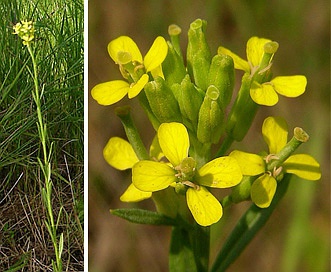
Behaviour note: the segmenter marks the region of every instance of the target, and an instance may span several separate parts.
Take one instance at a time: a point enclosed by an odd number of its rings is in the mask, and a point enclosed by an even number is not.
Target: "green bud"
[[[186,69],[182,58],[176,51],[174,47],[171,43],[168,42],[168,52],[167,56],[162,64],[162,68],[166,81],[169,86],[171,86],[175,83],[181,83],[186,74]]]
[[[168,32],[170,36],[171,42],[172,45],[178,55],[182,58],[183,58],[181,48],[179,38],[180,33],[181,35],[181,28],[177,25],[173,24],[168,27]]]
[[[219,94],[219,90],[215,86],[211,85],[208,88],[203,102],[200,109],[199,114],[197,133],[198,140],[202,143],[217,143],[223,131],[223,123],[224,113],[220,106],[218,102]]]
[[[182,120],[181,115],[178,104],[171,90],[167,85],[163,78],[158,77],[153,81],[149,82],[144,86],[146,96],[148,100],[151,110],[156,117],[160,123],[169,122],[181,122]]]
[[[244,176],[242,180],[239,184],[232,188],[232,192],[231,193],[230,198],[233,203],[239,203],[243,201],[248,200],[250,199],[250,195],[252,183],[257,179],[257,176]]]
[[[230,103],[233,91],[235,76],[234,64],[233,59],[229,56],[224,54],[220,54],[213,57],[209,71],[209,85],[213,85],[218,88],[219,92],[219,100],[222,106],[223,111],[226,106]]]
[[[243,139],[251,125],[257,111],[258,105],[251,99],[250,94],[251,80],[250,76],[247,72],[242,79],[242,84],[238,93],[238,95],[233,106],[229,115],[228,120],[226,127],[227,132],[231,138],[237,141],[241,141]]]
[[[187,60],[187,65],[188,71],[195,84],[200,88],[205,91],[208,86],[208,77],[209,69],[211,61],[211,55],[209,47],[206,41],[205,35],[205,31],[207,23],[206,21],[199,19],[190,24],[190,28],[188,32],[188,37]]]
[[[196,131],[198,122],[199,110],[203,101],[203,94],[199,92],[195,86],[191,81],[189,75],[186,75],[184,79],[182,80],[181,84],[176,84],[171,87],[177,100],[179,105],[180,110],[184,120],[185,125],[186,124],[185,120],[187,120],[189,124],[188,125],[192,130]]]

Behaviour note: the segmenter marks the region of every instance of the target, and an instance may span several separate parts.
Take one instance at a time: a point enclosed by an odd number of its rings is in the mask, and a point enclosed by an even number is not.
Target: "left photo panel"
[[[0,7],[0,145],[0,271],[84,271],[84,0],[67,1],[63,0],[2,0]]]

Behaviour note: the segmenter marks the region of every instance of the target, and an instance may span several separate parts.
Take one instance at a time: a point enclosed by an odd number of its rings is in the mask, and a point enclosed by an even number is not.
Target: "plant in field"
[[[56,260],[52,262],[53,271],[62,271],[62,261],[61,257],[63,249],[63,233],[58,237],[57,231],[58,227],[57,226],[61,213],[59,213],[57,220],[55,220],[51,200],[52,191],[51,168],[52,144],[49,146],[48,142],[47,127],[43,114],[41,104],[41,94],[39,90],[38,73],[38,69],[33,50],[32,45],[34,38],[34,23],[31,21],[23,21],[13,26],[14,34],[16,34],[23,40],[23,44],[26,46],[31,58],[33,66],[33,73],[34,89],[32,93],[32,96],[36,106],[37,116],[38,120],[37,125],[39,138],[42,146],[42,150],[43,158],[38,158],[39,166],[42,171],[44,180],[44,186],[42,189],[42,200],[47,213],[47,219],[45,223],[53,244]]]
[[[268,219],[285,192],[293,174],[308,180],[318,180],[321,176],[319,163],[311,156],[306,154],[293,154],[301,143],[308,142],[309,136],[302,128],[295,128],[293,138],[287,142],[288,131],[286,121],[279,117],[266,117],[262,127],[262,134],[269,148],[268,154],[252,154],[239,150],[229,151],[233,142],[242,140],[253,123],[256,112],[262,106],[274,106],[278,101],[278,94],[288,97],[296,97],[304,93],[307,82],[306,77],[301,75],[272,77],[271,70],[278,43],[265,38],[251,37],[247,43],[247,61],[242,59],[224,47],[219,47],[218,52],[213,56],[205,36],[207,21],[198,19],[191,23],[188,34],[186,59],[181,50],[179,40],[181,29],[174,24],[169,27],[170,41],[166,42],[164,38],[158,37],[143,60],[137,45],[129,37],[123,36],[111,41],[108,46],[108,51],[111,57],[119,66],[125,81],[116,80],[96,85],[91,92],[94,99],[101,105],[110,105],[120,101],[127,93],[130,98],[137,97],[156,132],[156,136],[151,147],[152,152],[148,154],[127,108],[117,108],[116,112],[122,122],[129,142],[117,137],[111,137],[104,150],[104,157],[109,164],[118,169],[132,169],[132,182],[127,190],[120,198],[124,201],[139,201],[151,197],[155,203],[157,212],[135,209],[115,209],[111,213],[138,224],[173,225],[169,259],[169,271],[209,271],[209,245],[210,239],[209,228],[221,219],[228,206],[244,201],[252,201],[252,205],[233,230],[223,248],[216,258],[210,271],[224,271],[237,257]],[[231,104],[235,80],[235,68],[244,71],[238,93]],[[213,194],[215,188],[231,188],[228,195],[220,199]],[[214,154],[215,146],[218,150]]]

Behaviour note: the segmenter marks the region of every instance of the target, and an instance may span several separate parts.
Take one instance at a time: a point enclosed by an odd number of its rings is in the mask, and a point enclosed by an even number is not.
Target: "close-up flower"
[[[143,58],[141,53],[136,43],[129,36],[120,36],[108,44],[108,53],[115,63],[119,65],[121,73],[125,80],[115,80],[97,84],[91,91],[92,96],[100,105],[111,105],[121,100],[127,94],[130,99],[136,97],[150,80],[158,76],[163,77],[162,69],[161,65],[166,57],[168,50],[168,46],[164,38],[160,36],[156,38],[150,49]]]
[[[196,169],[196,164],[194,158],[189,157],[189,149],[190,145],[188,133],[184,125],[172,122],[174,123],[164,123],[160,125],[157,134],[160,147],[165,157],[168,159],[169,163],[144,160],[140,161],[133,166],[132,171],[132,183],[139,189],[146,192],[154,192],[162,190],[172,186],[176,189],[180,188],[180,191],[185,193],[187,204],[196,222],[203,226],[208,226],[218,221],[222,217],[223,211],[221,204],[205,187],[220,188],[228,188],[236,185],[240,182],[242,175],[239,165],[235,159],[227,156],[217,158],[203,165],[200,169]]]
[[[302,75],[286,76],[279,76],[269,81],[262,80],[262,81],[255,79],[256,75],[260,74],[271,68],[273,55],[278,48],[278,44],[268,39],[255,37],[251,37],[247,43],[246,49],[247,61],[241,58],[231,51],[223,47],[219,47],[218,52],[232,57],[234,61],[234,65],[236,69],[242,70],[250,74],[253,79],[250,91],[250,96],[254,102],[261,105],[272,106],[278,103],[278,94],[288,97],[297,97],[304,93],[307,83],[306,77]],[[261,63],[266,52],[272,55],[266,67],[260,67]]]
[[[320,165],[313,157],[307,154],[297,154],[291,155],[280,165],[268,172],[268,164],[275,160],[279,160],[278,154],[284,149],[288,142],[288,130],[286,121],[280,117],[269,117],[264,120],[262,128],[263,137],[269,148],[269,155],[265,157],[236,150],[231,152],[230,156],[235,158],[241,167],[242,175],[253,176],[261,175],[253,183],[251,189],[251,199],[258,207],[263,208],[269,207],[277,188],[277,177],[285,173],[293,174],[303,179],[310,180],[319,180],[321,176]]]

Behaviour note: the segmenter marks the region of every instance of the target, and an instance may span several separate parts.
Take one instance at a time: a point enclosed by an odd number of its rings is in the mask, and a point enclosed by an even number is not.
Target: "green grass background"
[[[36,32],[33,47],[38,67],[40,90],[43,90],[42,102],[42,111],[48,131],[49,142],[53,142],[52,163],[53,196],[52,204],[55,215],[63,208],[58,231],[64,233],[63,268],[69,271],[79,271],[83,269],[83,157],[83,114],[84,110],[83,71],[84,38],[83,33],[84,6],[82,0],[69,1],[61,0],[38,0],[34,1],[2,0],[0,7],[0,118],[0,256],[0,270],[21,271],[44,271],[50,267],[50,260],[54,258],[52,246],[44,222],[46,214],[41,202],[40,189],[44,186],[37,159],[42,156],[41,147],[37,130],[37,115],[31,93],[34,87],[32,76],[32,63],[27,50],[17,35],[13,35],[13,25],[22,20],[34,20]]]
[[[255,35],[279,41],[280,47],[274,58],[273,72],[275,76],[284,75],[305,74],[308,80],[308,85],[305,94],[295,99],[281,97],[279,103],[273,107],[261,107],[253,125],[244,141],[233,146],[249,152],[257,152],[267,149],[261,135],[261,126],[264,118],[271,115],[282,116],[287,120],[290,128],[298,126],[306,130],[311,138],[309,142],[301,146],[298,152],[311,154],[320,162],[322,170],[322,179],[316,182],[294,179],[286,195],[267,224],[228,271],[322,271],[329,271],[330,237],[330,69],[329,1],[323,0],[265,1],[261,0],[209,1],[150,1],[89,0],[89,90],[98,83],[121,78],[118,68],[109,57],[106,49],[108,42],[121,35],[127,35],[134,39],[143,53],[146,53],[156,36],[161,35],[167,37],[167,28],[169,24],[176,23],[182,28],[182,44],[185,51],[189,24],[198,17],[208,21],[207,38],[214,54],[220,44],[245,57],[246,40]],[[119,197],[130,182],[131,173],[114,170],[103,159],[102,150],[109,138],[113,136],[126,137],[119,120],[114,114],[114,107],[121,105],[131,104],[135,120],[148,147],[154,134],[152,127],[146,124],[146,119],[137,101],[125,99],[114,106],[102,107],[89,97],[89,271],[145,271],[147,266],[150,271],[167,271],[170,228],[134,225],[109,214],[109,209],[128,207],[138,207],[153,209],[152,201],[145,201],[138,204],[120,203]],[[226,210],[221,222],[212,228],[212,257],[216,254],[225,238],[247,207],[246,202]]]

